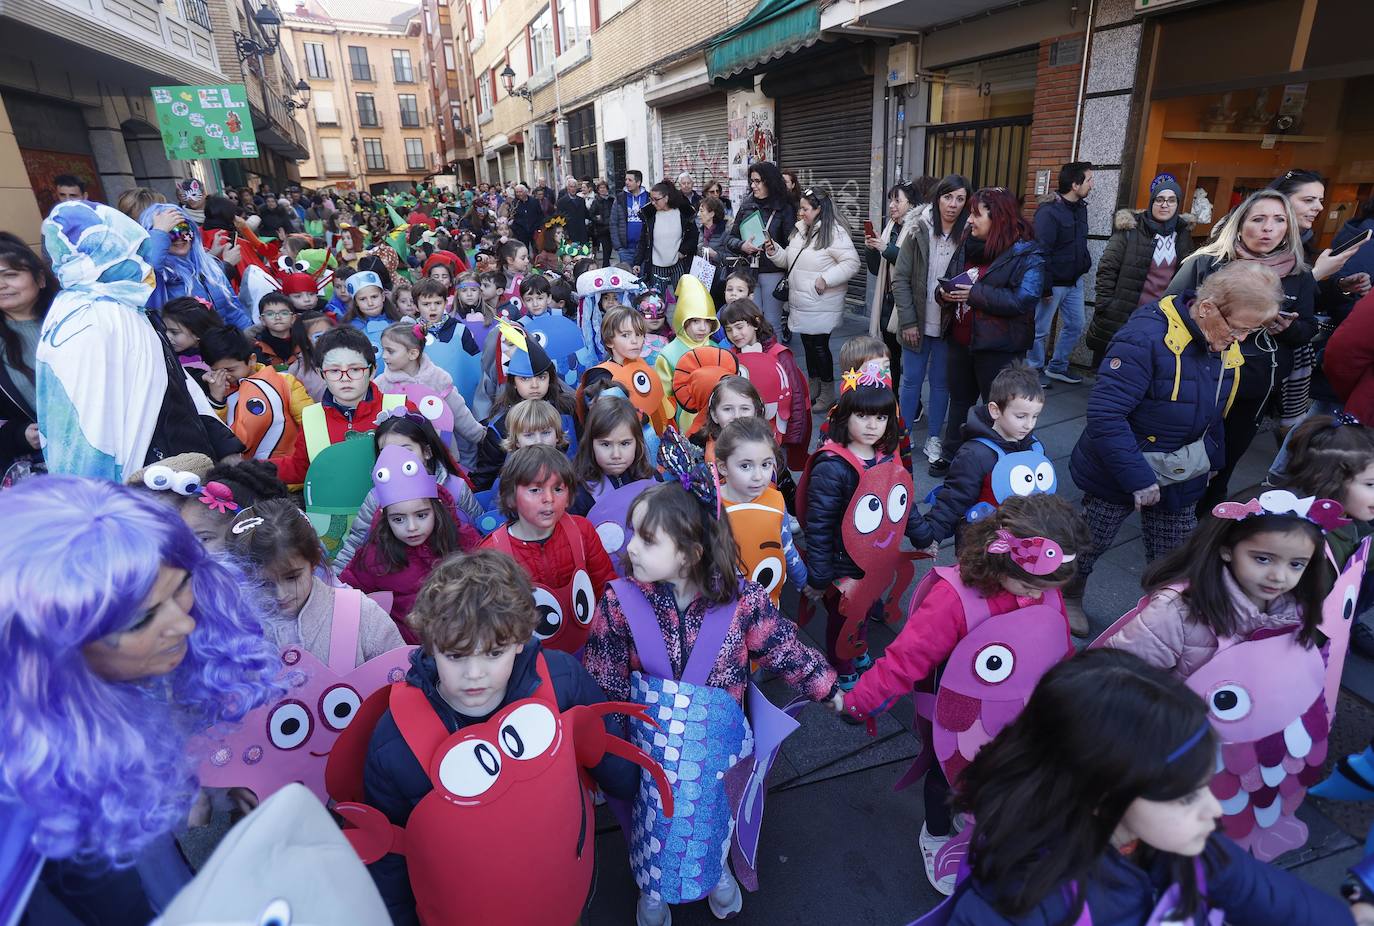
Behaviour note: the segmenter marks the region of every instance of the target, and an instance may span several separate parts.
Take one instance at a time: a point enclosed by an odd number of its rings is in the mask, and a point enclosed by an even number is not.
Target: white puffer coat
[[[822,249],[807,245],[805,223],[799,219],[786,249],[776,248],[771,258],[774,264],[788,272],[789,285],[790,328],[800,334],[828,334],[838,327],[842,319],[847,283],[860,270],[860,260],[849,234],[843,227],[836,227],[829,247]],[[815,286],[818,276],[824,279],[826,287],[824,294],[817,294]]]

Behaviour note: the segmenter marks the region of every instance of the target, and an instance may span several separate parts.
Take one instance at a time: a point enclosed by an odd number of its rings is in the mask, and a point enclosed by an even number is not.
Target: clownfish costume
[[[729,375],[739,375],[741,371],[738,359],[729,351],[718,347],[704,346],[687,351],[680,356],[672,373],[672,397],[678,408],[676,416],[678,426],[690,437],[704,422],[711,394],[720,380]]]
[[[226,423],[255,459],[263,460],[292,453],[301,432],[293,415],[293,388],[304,390],[296,379],[267,366],[263,366],[250,376],[241,380],[236,391],[226,398]]]

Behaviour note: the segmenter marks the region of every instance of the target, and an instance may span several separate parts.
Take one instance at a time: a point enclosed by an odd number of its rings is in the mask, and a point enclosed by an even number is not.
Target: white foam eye
[[[271,901],[263,911],[258,920],[257,926],[292,926],[292,911],[289,901],[283,898],[278,898]]]
[[[193,473],[187,472],[179,472],[174,475],[171,487],[176,493],[185,496],[191,496],[197,494],[200,490],[201,485],[199,477]]]
[[[631,377],[631,383],[634,389],[641,395],[648,395],[653,387],[648,374],[645,370],[636,370]]]
[[[254,416],[262,416],[267,410],[267,406],[265,402],[258,398],[251,398],[245,404],[245,408],[248,413]]]
[[[1042,492],[1049,492],[1054,488],[1056,481],[1056,474],[1052,463],[1047,460],[1037,465],[1034,475],[1035,479],[1036,489]]]
[[[526,704],[515,709],[500,726],[498,743],[503,753],[513,759],[526,760],[536,758],[548,750],[557,733],[557,720],[549,709],[541,704]]]
[[[1036,480],[1035,474],[1030,466],[1022,464],[1012,467],[1009,476],[1010,488],[1013,494],[1020,496],[1028,496],[1034,491]]]
[[[900,484],[890,489],[887,506],[888,516],[891,521],[895,523],[900,522],[906,514],[909,501],[909,492],[905,486]]]
[[[416,476],[420,470],[418,462],[411,460],[406,460],[401,465],[400,469],[403,476],[410,477]]]
[[[545,332],[541,331],[536,331],[532,336],[537,343],[542,347],[547,348],[547,336]]]
[[[585,626],[590,624],[594,615],[595,599],[591,579],[585,571],[579,570],[575,575],[572,588],[572,601],[573,617],[578,624]]]
[[[440,763],[438,774],[441,784],[450,792],[458,797],[469,798],[478,796],[490,789],[499,777],[502,762],[498,751],[492,744],[480,739],[461,740],[447,752]]]
[[[980,680],[989,684],[998,684],[1006,680],[1012,673],[1015,661],[1013,651],[1001,644],[990,644],[979,651],[974,658],[974,672]]]
[[[302,259],[295,262],[294,267],[295,271],[301,273],[308,273],[310,268],[308,263]]]
[[[618,553],[623,547],[626,539],[625,529],[614,521],[607,521],[596,525],[596,531],[604,549],[610,554]]]
[[[441,415],[444,407],[441,399],[437,396],[430,395],[423,398],[417,403],[417,407],[421,414],[427,419],[431,421],[437,420]]]
[[[547,589],[537,587],[533,588],[536,610],[539,619],[534,631],[535,637],[541,640],[549,639],[560,630],[563,624],[563,616],[559,602]]]
[[[325,691],[320,700],[319,715],[326,726],[336,731],[341,731],[350,723],[361,705],[361,698],[356,690],[345,684],[336,684]]]
[[[374,471],[373,476],[374,482],[383,483],[387,483],[391,477],[390,469],[386,467],[379,467]]]
[[[855,506],[853,518],[854,524],[860,533],[865,535],[873,532],[880,526],[883,515],[883,507],[882,502],[875,494],[866,494],[858,500]]]
[[[175,477],[174,471],[168,466],[164,464],[155,464],[145,468],[143,480],[146,487],[158,491],[163,491],[172,487]]]
[[[757,563],[749,579],[763,587],[765,591],[771,593],[780,583],[784,574],[784,565],[778,557],[769,557]]]
[[[1228,722],[1241,720],[1250,713],[1252,705],[1251,697],[1246,689],[1236,684],[1229,684],[1218,687],[1209,694],[1207,701],[1211,714],[1219,720]]]
[[[310,710],[305,704],[297,700],[292,699],[281,702],[273,708],[268,718],[267,729],[269,739],[276,748],[286,751],[293,750],[303,745],[310,737],[313,726],[313,722]]]

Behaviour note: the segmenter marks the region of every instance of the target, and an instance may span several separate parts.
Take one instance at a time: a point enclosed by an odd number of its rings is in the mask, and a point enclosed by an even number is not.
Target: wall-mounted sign
[[[228,85],[152,87],[151,91],[166,154],[169,159],[230,158],[255,158],[259,156],[245,86],[241,84]]]

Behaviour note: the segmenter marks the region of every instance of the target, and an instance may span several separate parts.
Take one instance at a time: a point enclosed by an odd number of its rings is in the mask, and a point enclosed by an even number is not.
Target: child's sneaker
[[[863,674],[874,665],[874,658],[867,651],[854,660],[855,675]]]
[[[727,867],[717,884],[708,895],[708,905],[715,918],[722,920],[734,918],[742,908],[742,893],[736,881]]]
[[[939,852],[951,839],[953,835],[939,836],[933,836],[929,834],[925,823],[923,822],[919,837],[919,845],[928,879],[934,888],[943,895],[948,896],[952,894],[955,888],[956,874],[950,874],[937,880],[934,871],[936,857]]]
[[[662,900],[650,897],[647,893],[641,893],[636,908],[636,926],[671,926],[671,913],[669,905]]]
[[[841,691],[848,692],[853,690],[857,683],[859,676],[857,672],[852,673],[842,674],[837,675],[836,684]]]

